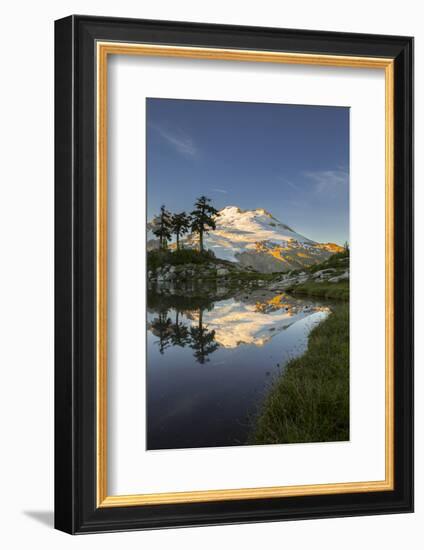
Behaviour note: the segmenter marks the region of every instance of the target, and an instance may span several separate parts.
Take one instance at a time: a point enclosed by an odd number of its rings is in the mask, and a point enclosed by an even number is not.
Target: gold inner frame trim
[[[97,377],[97,451],[97,507],[111,507],[216,501],[281,497],[385,491],[394,489],[394,136],[394,60],[389,58],[380,58],[310,54],[210,48],[165,46],[160,45],[98,41],[96,45],[97,63],[97,256],[97,339],[96,343]],[[107,488],[107,63],[109,55],[130,55],[256,62],[359,68],[385,69],[385,187],[385,215],[386,219],[385,236],[386,310],[385,315],[385,355],[385,480],[372,481],[234,489],[108,496]]]

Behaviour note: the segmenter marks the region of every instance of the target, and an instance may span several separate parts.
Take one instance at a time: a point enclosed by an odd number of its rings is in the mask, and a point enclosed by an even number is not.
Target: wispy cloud
[[[224,189],[218,188],[212,188],[211,190],[215,192],[224,194],[228,194],[228,191]]]
[[[285,177],[281,175],[280,174],[279,178],[282,182],[290,187],[295,190],[299,190],[297,189],[299,188],[297,184]]]
[[[332,191],[344,188],[348,185],[349,175],[347,171],[342,169],[332,170],[308,172],[304,172],[303,175],[307,178],[311,180],[315,183],[315,188],[318,193]]]
[[[170,145],[179,153],[183,155],[188,157],[192,157],[196,156],[198,151],[192,138],[187,134],[181,130],[171,130],[167,128],[157,125],[150,124],[150,127],[154,129],[160,137],[164,140]]]

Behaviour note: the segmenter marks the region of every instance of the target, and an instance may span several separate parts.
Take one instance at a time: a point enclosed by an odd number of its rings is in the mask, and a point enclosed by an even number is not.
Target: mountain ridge
[[[212,250],[217,258],[231,261],[264,273],[277,272],[283,272],[310,266],[324,261],[335,252],[339,252],[344,249],[335,243],[319,243],[298,233],[288,225],[283,223],[264,208],[259,208],[252,210],[244,210],[236,206],[230,205],[221,209],[215,219],[216,223],[216,229],[210,231],[204,235],[204,248]],[[198,244],[198,237],[195,233],[184,238],[179,242],[183,247],[196,248]],[[156,241],[148,237],[148,249],[156,246]],[[152,221],[148,225],[148,233],[152,228]],[[171,244],[170,249],[175,248],[175,244]]]

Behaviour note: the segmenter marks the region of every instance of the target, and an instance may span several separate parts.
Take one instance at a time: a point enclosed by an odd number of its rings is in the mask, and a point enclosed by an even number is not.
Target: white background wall
[[[423,386],[423,322],[418,313],[416,323],[416,514],[405,515],[294,522],[72,537],[52,530],[53,484],[53,20],[73,13],[211,22],[343,31],[413,35],[416,39],[416,203],[417,207],[416,236],[417,248],[416,279],[419,283],[424,277],[422,243],[424,236],[424,217],[419,214],[424,198],[421,183],[424,175],[421,151],[424,147],[423,125],[424,69],[424,30],[420,2],[411,0],[376,2],[361,0],[347,2],[324,0],[299,0],[292,2],[265,0],[258,2],[219,0],[205,3],[198,0],[158,0],[144,3],[127,0],[43,1],[33,2],[16,0],[3,5],[0,38],[2,45],[0,71],[0,254],[0,362],[2,378],[0,385],[1,452],[0,457],[0,540],[4,548],[36,547],[43,548],[111,548],[116,546],[155,548],[228,548],[234,545],[246,548],[280,545],[287,548],[348,549],[383,547],[388,550],[403,546],[412,549],[423,548],[424,478],[422,467],[424,455],[424,406],[420,390]],[[417,313],[424,304],[422,287],[418,284],[416,290]]]

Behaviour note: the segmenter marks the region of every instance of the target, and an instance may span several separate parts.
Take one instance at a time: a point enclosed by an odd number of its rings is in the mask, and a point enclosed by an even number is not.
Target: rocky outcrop
[[[250,250],[235,254],[235,259],[242,265],[246,267],[252,267],[256,270],[263,273],[286,272],[296,269],[310,267],[323,262],[329,258],[334,252],[334,247],[338,247],[336,251],[340,251],[343,249],[335,245],[329,245],[302,243],[295,241],[289,241],[283,245],[271,242],[257,242],[254,250]]]
[[[349,279],[349,271],[346,271],[340,275],[333,277],[329,278],[328,281],[328,282],[333,283],[337,283],[343,280]]]
[[[278,292],[309,282],[318,283],[337,283],[341,281],[349,279],[349,268],[344,267],[340,269],[332,268],[325,269],[312,273],[306,271],[298,272],[291,272],[281,275],[266,287],[270,290]]]
[[[196,280],[225,280],[231,277],[237,279],[237,274],[241,274],[245,271],[240,266],[232,265],[228,262],[224,263],[214,263],[197,264],[188,263],[181,265],[166,265],[155,270],[149,270],[147,274],[149,281],[161,283],[166,282],[177,282],[195,279]]]

